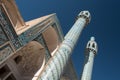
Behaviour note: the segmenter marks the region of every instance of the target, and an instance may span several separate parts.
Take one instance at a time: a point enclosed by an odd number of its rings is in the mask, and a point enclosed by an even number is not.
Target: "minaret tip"
[[[95,41],[95,37],[91,37],[90,41],[91,39],[91,41]]]
[[[91,15],[89,11],[85,10],[86,11],[81,11],[78,15],[77,19],[82,18],[84,18],[86,20],[86,24],[90,23],[91,17]]]

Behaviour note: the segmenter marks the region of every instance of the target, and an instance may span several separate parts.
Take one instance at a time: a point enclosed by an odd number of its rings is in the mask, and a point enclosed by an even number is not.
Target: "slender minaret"
[[[81,78],[81,80],[91,80],[92,72],[93,65],[94,59],[94,57],[97,53],[98,47],[96,41],[95,43],[95,38],[93,37],[91,37],[90,41],[87,43],[85,55],[85,61],[83,71]]]
[[[91,17],[89,12],[87,11],[82,11],[78,16],[78,17],[75,23],[68,33],[67,34],[64,39],[64,40],[59,47],[55,54],[54,56],[53,54],[53,56],[46,66],[45,69],[43,69],[42,73],[40,75],[38,80],[59,80],[60,76],[63,71],[63,69],[66,65],[67,61],[68,63],[68,59],[69,59],[71,54],[78,39],[83,29],[90,21],[90,17]]]

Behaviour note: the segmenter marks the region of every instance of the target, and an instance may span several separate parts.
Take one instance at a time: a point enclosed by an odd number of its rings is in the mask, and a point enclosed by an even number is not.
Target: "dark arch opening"
[[[18,55],[18,56],[14,58],[14,61],[17,63],[15,64],[20,64],[18,63],[22,60],[22,56]]]
[[[90,47],[90,43],[89,42],[88,47]]]
[[[92,47],[95,48],[95,44],[93,42]]]

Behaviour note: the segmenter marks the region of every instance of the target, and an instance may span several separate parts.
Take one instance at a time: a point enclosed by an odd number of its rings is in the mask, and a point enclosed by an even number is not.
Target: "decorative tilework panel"
[[[4,33],[2,28],[0,24],[0,46],[9,40],[7,38],[5,34],[6,33]]]
[[[0,48],[0,62],[7,58],[13,51],[11,47],[9,46],[11,45],[7,45],[2,48]]]

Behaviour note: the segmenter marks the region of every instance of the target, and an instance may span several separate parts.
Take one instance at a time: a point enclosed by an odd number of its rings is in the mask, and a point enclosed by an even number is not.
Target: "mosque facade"
[[[39,76],[41,76],[44,70],[48,65],[59,48],[64,39],[64,36],[58,19],[56,15],[57,14],[52,14],[48,15],[35,19],[25,22],[21,16],[19,11],[14,0],[0,0],[0,80],[39,80]],[[73,65],[71,58],[70,58],[64,67],[62,72],[60,75],[60,80],[77,80],[77,76],[75,71]],[[62,63],[61,61],[61,65],[62,67]]]

